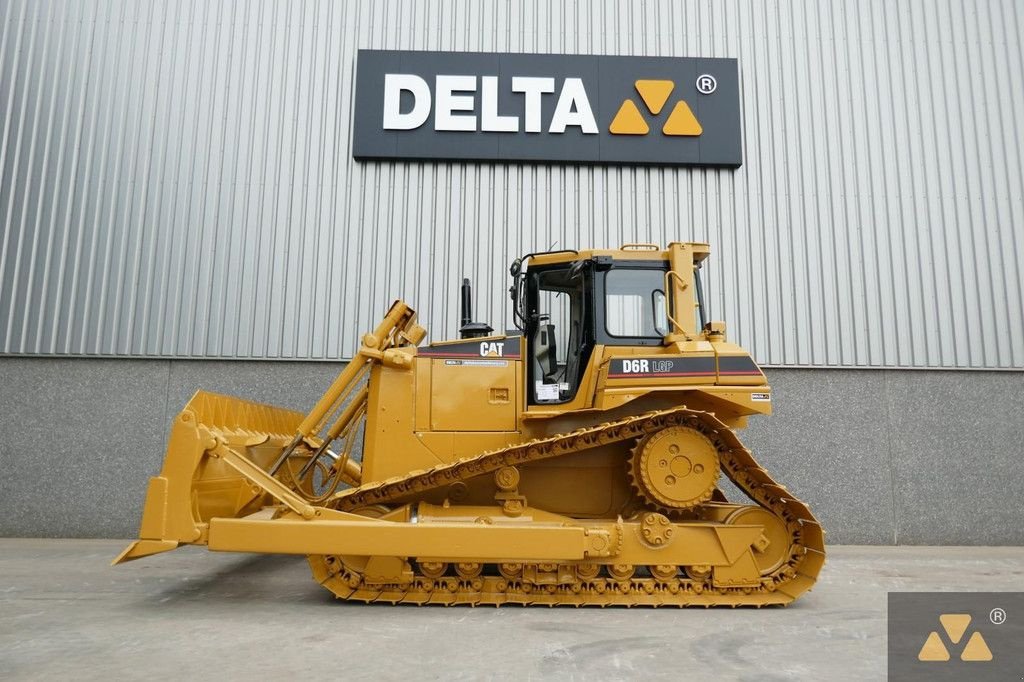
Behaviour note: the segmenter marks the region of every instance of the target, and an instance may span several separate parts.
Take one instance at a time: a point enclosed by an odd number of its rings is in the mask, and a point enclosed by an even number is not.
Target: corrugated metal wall
[[[1024,368],[1024,216],[1021,123],[1024,118],[1024,9],[1016,0],[964,2],[768,2],[749,0],[694,2],[452,2],[275,2],[7,0],[0,2],[0,351],[7,353],[318,358],[346,357],[395,296],[413,301],[437,339],[455,333],[458,277],[471,276],[480,294],[477,317],[504,327],[507,263],[515,254],[551,246],[613,246],[625,241],[707,240],[715,247],[709,286],[714,313],[762,363],[793,365]],[[350,151],[354,63],[357,48],[464,50],[738,57],[741,71],[745,163],[738,171],[607,167],[353,162]]]

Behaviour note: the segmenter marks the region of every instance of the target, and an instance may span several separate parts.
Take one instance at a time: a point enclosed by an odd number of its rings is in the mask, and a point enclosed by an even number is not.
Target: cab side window
[[[605,330],[610,336],[632,338],[661,338],[668,332],[667,308],[664,287],[664,270],[622,268],[608,272],[605,279]]]

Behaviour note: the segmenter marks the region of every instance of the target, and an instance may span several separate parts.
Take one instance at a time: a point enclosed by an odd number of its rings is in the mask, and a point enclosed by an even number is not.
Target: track
[[[498,574],[498,567],[479,567],[482,573],[431,577],[419,572],[409,584],[384,586],[363,584],[362,576],[339,557],[316,555],[308,557],[315,579],[340,598],[370,602],[485,605],[522,604],[594,606],[759,606],[788,604],[813,586],[825,559],[823,531],[808,507],[771,478],[741,443],[733,432],[712,414],[683,407],[635,416],[557,436],[522,443],[409,474],[336,493],[326,505],[346,512],[373,505],[400,503],[427,491],[496,471],[504,466],[521,466],[611,443],[630,441],[671,426],[687,426],[698,429],[715,444],[724,474],[753,501],[783,521],[791,539],[788,557],[776,570],[762,577],[759,587],[727,588],[714,586],[708,578],[679,567],[668,572],[651,567],[635,577],[596,574],[567,584],[536,585],[520,579],[506,568],[505,575]]]

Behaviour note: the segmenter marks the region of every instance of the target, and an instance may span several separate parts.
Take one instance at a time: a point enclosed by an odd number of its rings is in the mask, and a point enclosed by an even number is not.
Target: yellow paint
[[[702,127],[685,101],[680,100],[674,107],[662,130],[665,135],[672,136],[698,136],[702,134]]]
[[[628,99],[624,101],[609,127],[609,131],[613,134],[622,135],[646,135],[649,131],[649,127],[643,117],[636,105],[632,100]]]
[[[655,115],[659,115],[663,107],[674,88],[674,83],[669,80],[636,80],[635,85],[636,89],[641,96],[644,102],[651,113]]]
[[[495,364],[482,366],[470,364],[481,360],[456,360],[432,359],[431,400],[431,429],[435,431],[512,431],[516,430],[518,401],[515,389],[518,375],[518,361],[497,359],[485,360]]]
[[[948,661],[950,656],[938,633],[932,630],[918,654],[918,660],[923,661]]]
[[[970,614],[941,614],[939,620],[952,643],[956,644],[959,643],[963,635],[972,620]]]
[[[975,631],[971,636],[960,657],[962,661],[991,661],[993,657],[992,653],[980,632]]]

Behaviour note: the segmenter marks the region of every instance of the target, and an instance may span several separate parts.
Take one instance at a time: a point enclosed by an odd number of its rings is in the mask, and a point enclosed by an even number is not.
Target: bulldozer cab
[[[596,346],[662,346],[672,331],[669,312],[672,279],[668,277],[671,267],[665,253],[644,247],[599,253],[568,251],[530,254],[514,262],[511,269],[514,281],[512,290],[514,317],[527,345],[527,398],[530,405],[566,403],[576,397],[584,371]],[[524,262],[529,259],[529,267],[524,270]]]

